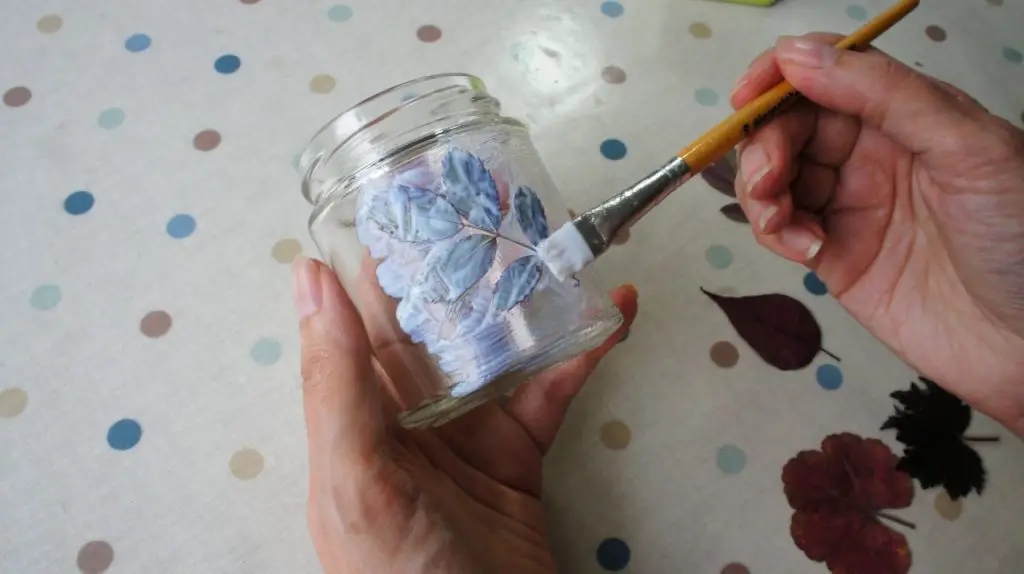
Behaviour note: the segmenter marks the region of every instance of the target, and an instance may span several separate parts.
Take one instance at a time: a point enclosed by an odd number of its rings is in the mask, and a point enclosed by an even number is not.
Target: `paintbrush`
[[[592,262],[609,248],[618,233],[629,228],[672,192],[705,168],[721,158],[745,138],[774,117],[783,109],[800,97],[790,82],[784,81],[742,108],[704,134],[664,165],[628,188],[564,225],[538,246],[538,254],[555,276],[565,279]],[[918,6],[920,0],[902,0],[836,44],[837,49],[862,50]]]

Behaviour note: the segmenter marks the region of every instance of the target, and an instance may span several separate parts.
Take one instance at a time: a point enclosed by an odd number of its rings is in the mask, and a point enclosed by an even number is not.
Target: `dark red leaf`
[[[735,190],[735,179],[736,173],[735,152],[731,152],[721,159],[713,163],[700,172],[701,177],[714,189],[719,192],[730,197],[736,197]]]
[[[762,359],[781,370],[795,370],[808,366],[821,350],[822,336],[820,327],[808,308],[799,301],[787,295],[777,294],[737,297],[729,297],[715,294],[701,289],[723,310],[738,333]]]
[[[803,451],[785,464],[782,474],[785,495],[793,510],[790,529],[794,542],[812,561],[825,562],[831,572],[846,574],[907,574],[911,564],[911,556],[905,536],[880,522],[880,517],[913,528],[912,524],[881,511],[908,507],[913,500],[914,490],[911,478],[896,468],[898,459],[884,443],[875,439],[864,439],[848,432],[829,436],[822,441],[821,450]]]
[[[722,207],[720,211],[726,218],[739,223],[750,223],[746,215],[743,211],[739,203],[731,203]]]

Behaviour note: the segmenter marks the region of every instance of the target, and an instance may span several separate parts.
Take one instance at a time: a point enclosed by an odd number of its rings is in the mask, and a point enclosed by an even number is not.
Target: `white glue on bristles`
[[[560,280],[564,280],[581,270],[595,259],[593,252],[582,235],[570,220],[537,246],[538,255],[554,275]]]

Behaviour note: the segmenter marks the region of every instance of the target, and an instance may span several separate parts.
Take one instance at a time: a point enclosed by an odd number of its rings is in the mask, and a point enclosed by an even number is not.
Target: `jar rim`
[[[297,170],[302,176],[302,194],[310,204],[316,204],[309,183],[313,171],[323,157],[344,145],[362,131],[402,109],[440,91],[455,88],[476,90],[486,93],[486,87],[483,81],[474,74],[451,72],[423,76],[394,85],[369,96],[330,119],[312,136],[297,161]]]

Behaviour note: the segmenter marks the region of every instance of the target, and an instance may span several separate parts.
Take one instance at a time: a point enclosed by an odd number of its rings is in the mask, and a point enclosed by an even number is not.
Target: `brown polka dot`
[[[743,564],[734,562],[726,565],[721,569],[721,574],[750,574],[750,570]]]
[[[40,33],[49,34],[56,33],[62,27],[63,21],[59,15],[53,14],[44,16],[38,20],[36,25],[37,29]]]
[[[311,79],[309,83],[309,88],[312,93],[325,94],[331,92],[334,88],[336,84],[335,78],[328,74],[318,74]]]
[[[221,135],[218,131],[211,129],[206,129],[196,134],[193,139],[193,144],[194,148],[200,151],[209,151],[218,147],[221,142]]]
[[[25,410],[28,400],[27,392],[19,388],[10,388],[0,392],[0,418],[13,418],[18,416]]]
[[[433,25],[423,25],[417,31],[417,38],[423,42],[430,43],[438,41],[442,37],[442,33],[441,29]]]
[[[603,68],[601,74],[603,81],[609,84],[621,84],[625,82],[627,78],[626,72],[621,68],[617,66],[608,66]]]
[[[945,41],[947,37],[947,33],[942,27],[935,25],[930,25],[926,28],[925,32],[928,38],[936,42],[941,42]]]
[[[27,88],[23,86],[17,86],[6,91],[3,96],[3,103],[10,107],[19,107],[24,105],[31,99],[32,95],[31,91]]]
[[[694,22],[689,27],[689,32],[694,38],[701,39],[711,38],[712,34],[712,31],[706,23],[702,22]]]
[[[172,326],[172,319],[170,315],[164,311],[158,310],[147,313],[140,322],[140,331],[146,336],[150,338],[158,338],[166,334]]]
[[[718,366],[724,368],[731,368],[737,364],[739,356],[737,348],[732,343],[725,341],[720,341],[713,344],[709,353],[711,360]]]
[[[570,209],[567,209],[569,216],[571,219],[575,219],[577,216],[577,211],[576,213],[573,209],[569,208]]]
[[[296,257],[302,253],[302,245],[298,240],[291,238],[286,238],[278,241],[273,245],[271,254],[274,259],[281,263],[291,263]]]
[[[257,477],[262,471],[264,467],[264,458],[262,454],[254,449],[248,448],[244,448],[233,454],[229,462],[229,469],[234,476],[242,480],[250,480]]]
[[[114,551],[110,544],[104,541],[91,541],[84,545],[79,551],[76,562],[79,569],[83,574],[100,574],[106,571],[114,560]]]
[[[630,229],[625,229],[618,232],[613,239],[612,242],[615,245],[621,245],[626,243],[630,238]]]
[[[935,496],[934,506],[935,510],[939,516],[948,521],[955,521],[960,517],[963,511],[962,499],[952,500],[947,491],[943,489]]]
[[[631,440],[631,430],[622,420],[612,420],[603,424],[600,429],[600,439],[604,446],[612,450],[623,450],[628,446]]]

